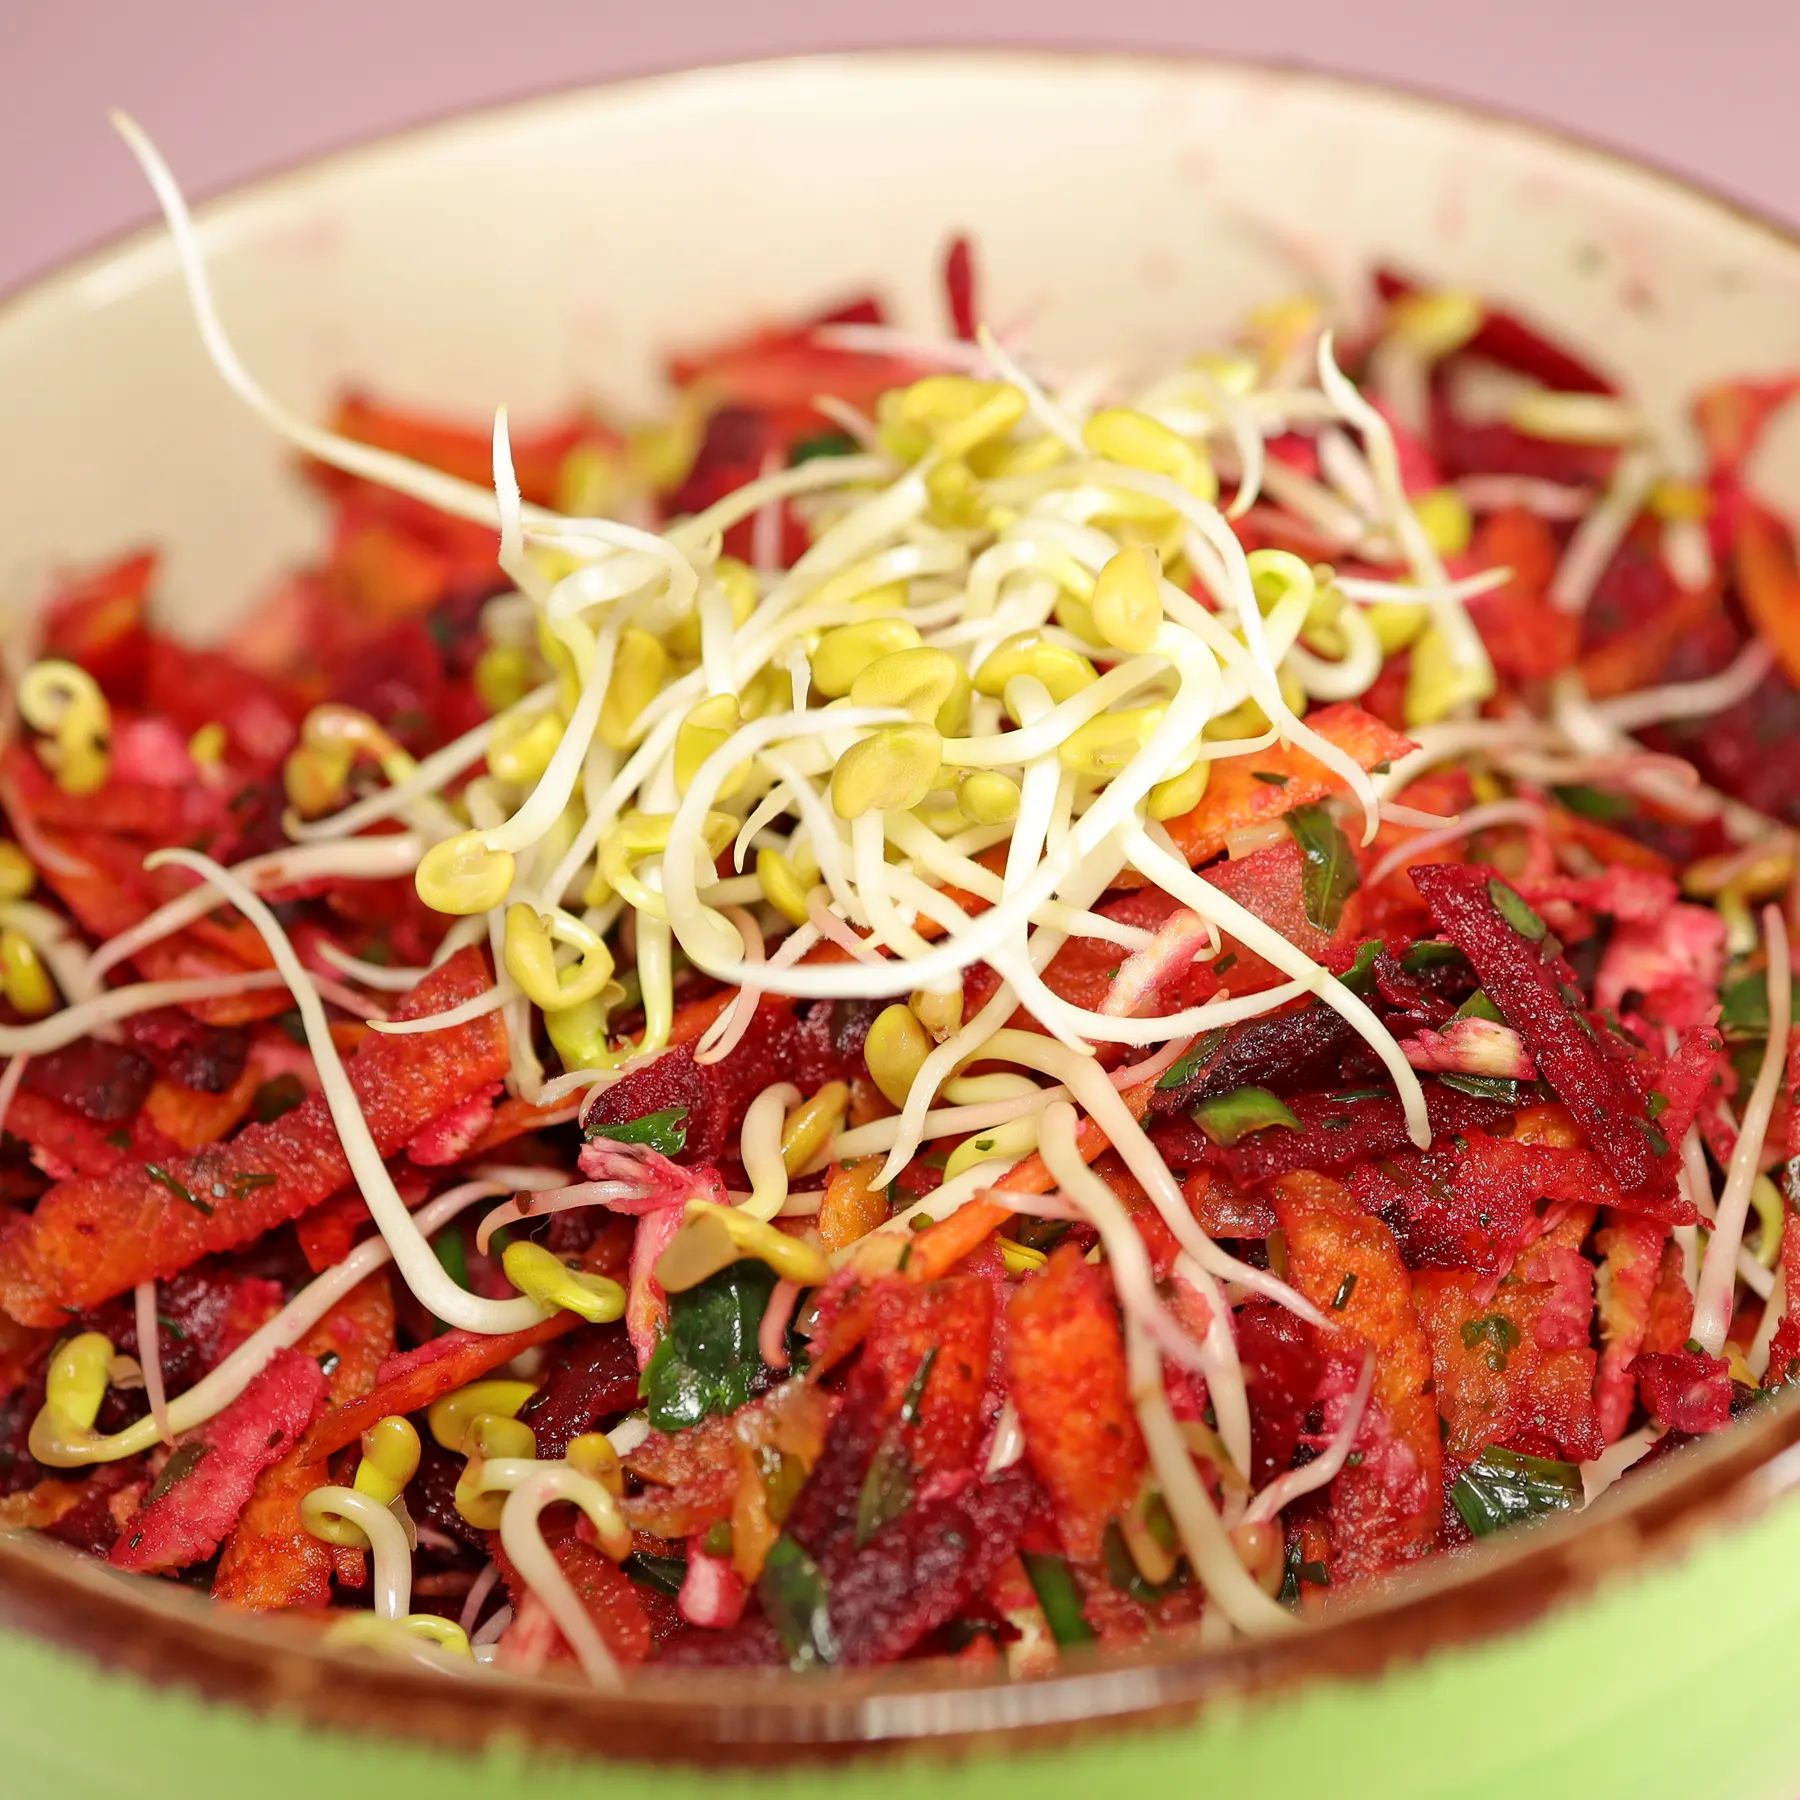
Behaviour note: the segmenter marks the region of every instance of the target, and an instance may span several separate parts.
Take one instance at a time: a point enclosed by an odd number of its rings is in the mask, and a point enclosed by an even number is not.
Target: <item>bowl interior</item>
[[[652,407],[666,350],[873,285],[893,300],[900,323],[938,329],[937,264],[949,232],[974,234],[991,320],[1025,324],[1043,357],[1066,368],[1174,357],[1227,328],[1252,304],[1320,284],[1354,296],[1374,261],[1480,290],[1537,315],[1620,375],[1679,443],[1685,399],[1706,380],[1800,362],[1800,244],[1654,173],[1512,123],[1315,76],[1199,62],[964,54],[817,59],[682,75],[509,108],[340,155],[206,208],[201,229],[226,322],[250,366],[295,411],[317,414],[348,382],[439,411],[482,417],[503,400],[524,418],[589,394],[606,407]],[[319,522],[285,450],[224,388],[205,362],[161,231],[102,253],[0,309],[0,594],[28,605],[51,568],[152,542],[167,551],[161,597],[168,623],[196,637],[222,630],[308,549]],[[132,1622],[118,1583],[0,1544],[0,1618],[68,1636],[150,1673],[166,1654],[204,1684],[337,1717],[358,1696],[294,1635],[259,1640],[235,1619],[195,1627],[172,1597]],[[1175,1683],[1129,1676],[927,1701],[907,1713],[890,1698],[679,1700],[645,1706],[629,1748],[643,1754],[718,1754],[724,1744],[862,1741],[1185,1706],[1215,1680],[1192,1671]],[[1440,1598],[1419,1643],[1465,1636],[1514,1617],[1730,1493],[1766,1452],[1800,1435],[1795,1415],[1774,1408],[1749,1437],[1710,1450],[1709,1475],[1661,1483],[1633,1526],[1588,1558],[1547,1537],[1471,1605]],[[360,1702],[456,1740],[480,1733],[420,1677],[384,1670],[359,1677]],[[1312,1667],[1345,1674],[1380,1664],[1390,1640],[1346,1620]],[[1771,441],[1760,477],[1777,500],[1800,506],[1800,430]],[[584,1741],[579,1696],[532,1703],[553,1740]],[[1245,1652],[1236,1672],[1255,1686],[1257,1659]],[[1307,1672],[1290,1654],[1271,1679]]]
[[[503,400],[523,419],[585,396],[628,409],[654,405],[666,350],[873,285],[892,299],[902,324],[939,330],[938,260],[952,230],[974,233],[990,320],[1025,324],[1040,354],[1067,368],[1181,356],[1260,302],[1309,286],[1360,296],[1369,265],[1383,260],[1526,307],[1617,371],[1669,429],[1701,381],[1800,361],[1800,251],[1777,233],[1650,172],[1524,126],[1318,76],[1229,65],[1100,57],[929,55],[804,60],[707,71],[578,93],[477,116],[336,156],[206,208],[202,235],[229,330],[274,394],[314,415],[348,382],[422,405],[484,418]],[[0,317],[0,594],[27,600],[54,566],[150,541],[166,548],[164,604],[169,622],[203,636],[248,607],[307,545],[318,522],[282,448],[205,366],[165,235],[156,230],[24,293]],[[1800,427],[1772,444],[1765,477],[1779,498],[1800,499]]]

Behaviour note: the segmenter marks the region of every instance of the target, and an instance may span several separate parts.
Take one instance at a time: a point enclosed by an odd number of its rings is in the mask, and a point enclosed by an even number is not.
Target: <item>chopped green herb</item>
[[[273,1173],[262,1171],[242,1171],[232,1176],[230,1188],[232,1198],[241,1200],[251,1192],[276,1185],[278,1178]]]
[[[1610,823],[1634,811],[1632,802],[1624,796],[1583,785],[1556,786],[1552,791],[1561,805],[1580,816],[1602,823]]]
[[[178,1343],[187,1341],[188,1334],[185,1328],[175,1320],[159,1313],[157,1317],[157,1323],[161,1331],[167,1333]]]
[[[1489,898],[1508,924],[1523,937],[1532,942],[1541,942],[1546,936],[1548,928],[1544,921],[1526,901],[1509,885],[1495,875],[1488,880]]]
[[[1353,963],[1338,979],[1353,992],[1363,996],[1375,987],[1374,966],[1384,947],[1379,939],[1369,939],[1359,946]]]
[[[1401,967],[1409,973],[1419,973],[1427,969],[1467,962],[1464,954],[1456,945],[1440,940],[1422,940],[1413,944],[1400,958]]]
[[[1156,1085],[1159,1090],[1166,1091],[1180,1088],[1193,1078],[1223,1043],[1227,1034],[1227,1027],[1217,1027],[1201,1035],[1190,1049],[1159,1078]]]
[[[620,1142],[646,1145],[665,1156],[672,1157],[680,1153],[686,1142],[688,1108],[679,1107],[660,1110],[638,1118],[616,1124],[593,1124],[586,1127],[585,1136],[590,1142],[597,1138],[605,1138]]]
[[[1210,965],[1215,976],[1221,977],[1228,973],[1237,964],[1238,958],[1236,951],[1228,951]]]
[[[631,1580],[657,1591],[671,1599],[678,1598],[687,1570],[686,1558],[651,1554],[644,1552],[632,1552],[625,1557],[620,1567]]]
[[[1307,920],[1320,931],[1331,932],[1338,928],[1346,902],[1360,888],[1360,867],[1354,850],[1330,809],[1316,804],[1296,808],[1286,815],[1286,821],[1303,854],[1302,899]]]
[[[1287,774],[1275,771],[1261,770],[1252,771],[1253,778],[1262,783],[1279,788],[1288,785],[1290,778]]]
[[[1117,1520],[1108,1522],[1103,1538],[1103,1562],[1110,1585],[1141,1604],[1153,1603],[1181,1585],[1179,1574],[1160,1586],[1149,1582],[1138,1569]]]
[[[1515,1107],[1522,1104],[1525,1084],[1515,1080],[1504,1078],[1442,1073],[1437,1078],[1443,1085],[1470,1096],[1494,1100]]]
[[[172,1452],[160,1473],[146,1495],[143,1504],[148,1506],[161,1499],[178,1483],[192,1474],[199,1464],[210,1452],[211,1446],[204,1443],[191,1443],[177,1448]]]
[[[1487,997],[1484,991],[1478,989],[1456,1010],[1455,1018],[1477,1018],[1496,1023],[1504,1023],[1504,1018],[1498,1007]]]
[[[1658,1119],[1669,1104],[1669,1097],[1658,1091],[1652,1090],[1647,1096],[1647,1110],[1648,1116],[1651,1121]]]
[[[107,1145],[117,1149],[124,1150],[129,1149],[132,1143],[132,1136],[129,1128],[121,1127],[107,1133],[104,1140]]]
[[[1574,1464],[1522,1454],[1497,1446],[1490,1446],[1460,1475],[1450,1497],[1472,1534],[1483,1538],[1511,1525],[1556,1511],[1573,1509],[1580,1504],[1583,1491],[1580,1469]]]
[[[764,1368],[757,1347],[758,1332],[776,1276],[764,1263],[746,1257],[693,1287],[670,1298],[668,1325],[640,1379],[639,1393],[647,1399],[650,1424],[660,1431],[679,1431],[709,1416],[729,1414],[745,1403]]]
[[[908,1229],[916,1233],[930,1228],[937,1221],[927,1212],[920,1212],[912,1215],[908,1222]]]
[[[297,1075],[287,1072],[264,1082],[257,1088],[251,1102],[251,1113],[256,1122],[265,1124],[273,1122],[301,1105],[307,1097],[307,1091]]]
[[[995,1140],[991,1138],[983,1138],[975,1140],[975,1149],[984,1152],[991,1151],[994,1147]]]
[[[291,1008],[275,1016],[274,1022],[294,1044],[303,1048],[308,1044],[304,1019],[297,1008]]]
[[[845,433],[829,431],[819,433],[801,440],[792,446],[790,453],[790,466],[797,466],[808,461],[823,457],[835,457],[855,454],[857,447],[855,441]]]
[[[732,1554],[734,1546],[733,1528],[729,1520],[719,1518],[709,1527],[702,1541],[702,1549],[706,1554],[717,1557],[725,1557]]]
[[[775,1629],[791,1668],[799,1671],[836,1663],[840,1649],[829,1616],[827,1583],[809,1554],[785,1534],[770,1549],[756,1589],[765,1615]]]
[[[1230,1147],[1252,1132],[1278,1126],[1298,1131],[1302,1129],[1300,1120],[1280,1098],[1268,1090],[1257,1086],[1242,1086],[1228,1093],[1203,1100],[1193,1108],[1190,1116],[1206,1135],[1222,1147]]]
[[[1461,1341],[1466,1350],[1473,1351],[1485,1342],[1491,1346],[1487,1359],[1488,1366],[1496,1372],[1502,1372],[1506,1369],[1508,1355],[1521,1341],[1519,1330],[1511,1320],[1500,1314],[1493,1314],[1481,1318],[1465,1321],[1460,1328]]]
[[[1364,1101],[1386,1098],[1386,1090],[1378,1087],[1362,1087],[1330,1093],[1325,1097],[1334,1104],[1348,1104]]]
[[[316,1360],[323,1375],[329,1379],[337,1370],[342,1360],[340,1354],[334,1350],[329,1350],[319,1354]]]
[[[1724,983],[1720,991],[1722,1007],[1719,1028],[1727,1038],[1736,1040],[1767,1037],[1770,1023],[1765,972],[1758,971],[1731,978]],[[1794,1009],[1796,1016],[1800,1016],[1800,980],[1794,984]]]
[[[1347,1307],[1354,1293],[1358,1278],[1356,1271],[1348,1271],[1343,1277],[1331,1303],[1333,1310],[1342,1311]]]
[[[1065,1646],[1093,1642],[1096,1635],[1085,1616],[1077,1589],[1065,1558],[1052,1554],[1022,1550],[1021,1558],[1057,1645]]]
[[[1298,1603],[1300,1585],[1304,1583],[1321,1587],[1330,1587],[1329,1569],[1323,1562],[1305,1560],[1301,1540],[1297,1536],[1286,1552],[1283,1581],[1278,1597],[1284,1603],[1294,1605]]]
[[[213,1216],[215,1209],[211,1203],[196,1196],[166,1169],[160,1165],[146,1163],[145,1168],[146,1177],[208,1217]]]
[[[764,1489],[766,1507],[772,1521],[779,1525],[784,1522],[807,1479],[808,1465],[802,1457],[767,1444],[757,1446],[755,1459],[758,1475]]]
[[[885,1430],[876,1449],[859,1492],[854,1543],[860,1549],[909,1506],[914,1494],[914,1472],[907,1449],[905,1431],[917,1423],[922,1396],[939,1351],[934,1347],[926,1351],[906,1391],[897,1419]]]

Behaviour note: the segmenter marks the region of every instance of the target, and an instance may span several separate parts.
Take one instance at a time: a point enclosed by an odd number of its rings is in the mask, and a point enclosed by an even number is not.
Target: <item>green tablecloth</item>
[[[644,1800],[705,1790],[709,1800],[744,1800],[779,1792],[783,1800],[937,1800],[1028,1793],[1036,1800],[1152,1793],[1243,1796],[1318,1795],[1324,1800],[1631,1796],[1631,1800],[1793,1800],[1800,1777],[1800,1505],[1789,1503],[1744,1532],[1705,1541],[1686,1559],[1552,1618],[1538,1629],[1368,1683],[1319,1686],[1287,1699],[1219,1710],[1187,1729],[1105,1734],[1045,1756],[978,1757],[951,1764],[916,1755],[772,1777],[535,1759],[518,1747],[476,1758],[313,1731],[300,1722],[258,1720],[185,1694],[105,1676],[76,1657],[0,1633],[0,1792],[13,1800],[288,1800],[302,1796],[383,1800],[592,1800]]]

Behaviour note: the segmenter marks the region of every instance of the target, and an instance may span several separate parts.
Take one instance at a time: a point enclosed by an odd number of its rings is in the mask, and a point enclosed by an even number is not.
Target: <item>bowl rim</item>
[[[1054,1675],[1016,1683],[1003,1673],[913,1665],[810,1682],[737,1670],[641,1671],[622,1695],[555,1679],[521,1680],[484,1670],[480,1694],[505,1695],[505,1707],[467,1706],[470,1688],[435,1671],[322,1647],[315,1631],[296,1619],[235,1612],[174,1584],[131,1584],[101,1564],[33,1534],[0,1531],[0,1625],[85,1655],[108,1672],[341,1731],[477,1750],[508,1740],[541,1750],[647,1763],[758,1768],[837,1761],[879,1750],[1042,1750],[1096,1729],[1184,1723],[1215,1702],[1275,1695],[1319,1679],[1367,1681],[1434,1652],[1512,1634],[1619,1577],[1681,1557],[1709,1532],[1747,1523],[1800,1482],[1800,1394],[1785,1393],[1715,1437],[1694,1442],[1590,1509],[1464,1552],[1442,1554],[1371,1598],[1274,1639],[1068,1662]],[[1418,85],[1381,81],[1287,61],[1182,51],[1003,45],[902,46],[770,55],[548,87],[479,107],[458,107],[328,151],[285,161],[210,195],[193,209],[202,232],[359,161],[565,106],[776,71],[1052,66],[1248,75],[1475,124],[1638,179],[1730,218],[1788,253],[1800,254],[1800,229],[1702,179],[1555,124]],[[34,308],[53,305],[98,270],[165,245],[166,229],[158,220],[110,233],[0,292],[0,337]]]

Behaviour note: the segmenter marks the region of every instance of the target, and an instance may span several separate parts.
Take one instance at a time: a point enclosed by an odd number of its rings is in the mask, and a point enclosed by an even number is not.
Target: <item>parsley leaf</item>
[[[656,1429],[673,1432],[691,1426],[708,1416],[731,1413],[746,1402],[764,1369],[757,1347],[759,1326],[776,1279],[773,1271],[757,1260],[741,1259],[692,1288],[670,1297],[668,1328],[641,1376],[639,1391],[647,1400],[649,1421]]]
[[[1356,855],[1347,837],[1328,808],[1316,804],[1296,808],[1285,816],[1288,825],[1303,854],[1302,899],[1307,920],[1324,933],[1336,930],[1347,901],[1360,887],[1360,870]]]
[[[835,1663],[841,1654],[829,1615],[827,1581],[815,1562],[800,1545],[784,1534],[771,1547],[755,1589],[766,1616],[775,1629],[791,1667],[797,1671]]]
[[[621,1142],[646,1145],[664,1155],[671,1157],[678,1155],[686,1142],[688,1109],[683,1107],[665,1109],[615,1124],[589,1124],[584,1134],[588,1141],[602,1137]]]
[[[1224,1042],[1228,1029],[1221,1026],[1208,1031],[1200,1036],[1191,1048],[1156,1081],[1157,1089],[1166,1091],[1179,1088],[1191,1080]]]
[[[1491,1445],[1460,1475],[1451,1492],[1452,1501],[1473,1535],[1481,1538],[1517,1523],[1577,1506],[1583,1491],[1579,1467],[1571,1463],[1527,1455]]]

